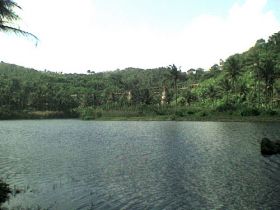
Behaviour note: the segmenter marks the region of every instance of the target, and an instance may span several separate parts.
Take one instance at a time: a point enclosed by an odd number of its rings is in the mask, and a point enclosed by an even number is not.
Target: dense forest
[[[276,116],[279,114],[280,102],[280,31],[269,37],[267,41],[263,39],[258,40],[254,46],[244,53],[230,56],[226,60],[212,66],[209,70],[200,69],[189,69],[186,73],[174,65],[152,69],[127,68],[123,70],[118,70],[99,73],[89,70],[82,74],[65,74],[48,71],[39,71],[1,62],[0,67],[0,119],[25,118],[80,117],[86,119],[92,119],[102,117],[128,117],[151,116],[169,116],[171,120],[180,117],[197,116],[202,117],[217,113],[236,116],[252,116],[264,114]]]

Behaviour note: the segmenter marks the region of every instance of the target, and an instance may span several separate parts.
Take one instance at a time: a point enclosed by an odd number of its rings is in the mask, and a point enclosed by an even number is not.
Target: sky
[[[21,28],[35,34],[39,39],[37,46],[32,39],[14,35],[10,33],[0,32],[0,61],[11,63],[40,70],[68,73],[85,73],[89,70],[97,72],[110,70],[123,69],[127,67],[152,68],[166,66],[173,64],[180,66],[183,71],[193,68],[201,68],[208,69],[221,59],[225,60],[230,55],[244,52],[254,45],[257,40],[261,38],[267,39],[272,34],[280,31],[280,0],[158,0],[50,0],[46,1],[38,0],[15,0],[22,8],[18,13],[21,17],[19,24]]]

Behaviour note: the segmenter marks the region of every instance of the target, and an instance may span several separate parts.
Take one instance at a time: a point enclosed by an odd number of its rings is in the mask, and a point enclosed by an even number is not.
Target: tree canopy
[[[174,65],[152,69],[128,68],[121,70],[94,73],[88,70],[83,74],[64,74],[47,71],[39,71],[5,63],[0,63],[0,119],[9,112],[54,111],[69,113],[90,109],[97,110],[114,110],[114,114],[121,110],[137,110],[136,114],[148,111],[154,113],[162,114],[162,107],[174,107],[175,113],[182,108],[199,108],[213,111],[248,114],[255,114],[262,110],[280,112],[280,81],[279,77],[280,57],[280,33],[275,33],[266,41],[262,39],[258,40],[254,46],[244,53],[233,55],[219,64],[214,64],[208,71],[200,68],[182,71]],[[164,93],[165,103],[160,103]]]

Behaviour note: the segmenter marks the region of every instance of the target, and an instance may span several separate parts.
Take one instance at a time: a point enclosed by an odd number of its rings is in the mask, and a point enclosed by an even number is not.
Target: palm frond
[[[38,40],[39,40],[35,35],[26,31],[22,30],[19,28],[15,27],[14,21],[16,21],[20,19],[20,17],[15,13],[14,8],[16,8],[21,9],[21,8],[17,3],[12,0],[0,0],[0,31],[8,32],[12,32],[16,34],[22,35],[27,37],[31,37],[36,40],[36,45],[38,44]]]
[[[6,25],[4,25],[0,24],[0,31],[8,32],[12,32],[16,34],[22,35],[27,37],[31,37],[36,40],[36,46],[39,40],[38,37],[31,33],[17,28]]]
[[[16,7],[20,9],[22,8],[13,1],[9,0],[0,0],[0,19],[3,20],[19,20],[20,18],[14,11],[13,9]]]

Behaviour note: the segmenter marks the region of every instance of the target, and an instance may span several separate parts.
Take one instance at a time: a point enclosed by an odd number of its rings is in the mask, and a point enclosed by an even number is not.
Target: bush
[[[241,109],[240,115],[243,116],[259,116],[260,115],[260,111],[258,109],[254,108],[246,108],[242,110]]]
[[[95,112],[95,117],[98,118],[102,117],[102,111],[98,110],[96,111]]]
[[[184,106],[186,103],[186,99],[183,97],[178,97],[177,100],[177,106]],[[175,99],[171,102],[171,106],[176,106],[176,99]]]
[[[275,110],[268,109],[270,110],[266,110],[264,113],[265,115],[274,116],[278,115],[278,112]]]
[[[208,115],[208,113],[204,111],[203,111],[201,112],[200,112],[199,116],[204,117]]]
[[[86,120],[94,120],[94,119],[102,117],[102,110],[98,110],[92,107],[85,107],[87,108],[83,108],[79,110],[80,116],[81,119]]]
[[[157,107],[153,107],[153,112],[157,115],[169,115],[174,113],[174,109],[175,109],[174,107],[166,106],[161,106]]]
[[[4,203],[5,202],[9,199],[9,195],[11,192],[11,188],[10,190],[9,185],[1,180],[0,181],[0,204]]]
[[[236,110],[236,106],[230,103],[223,103],[219,104],[216,108],[216,111],[221,112],[235,111]]]
[[[187,111],[186,111],[188,115],[194,115],[194,114],[202,111],[201,108],[193,107],[189,108],[187,108]]]
[[[0,107],[0,119],[3,120],[8,119],[12,119],[14,117],[14,113],[8,108],[2,107]]]
[[[196,113],[192,110],[188,110],[187,113],[187,114],[192,115]]]
[[[175,115],[180,117],[184,117],[184,111],[182,110],[177,110],[175,113]]]
[[[170,120],[175,121],[176,119],[176,115],[174,114],[170,116]]]

